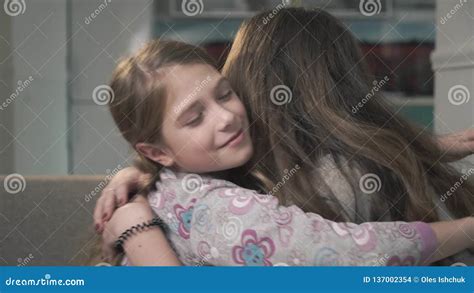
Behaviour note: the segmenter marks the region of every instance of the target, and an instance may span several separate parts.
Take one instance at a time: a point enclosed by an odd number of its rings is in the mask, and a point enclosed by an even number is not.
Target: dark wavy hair
[[[263,12],[244,22],[238,32],[224,67],[223,72],[246,105],[252,127],[251,132],[256,147],[252,167],[264,180],[269,191],[280,179],[284,171],[298,164],[302,168],[275,193],[282,203],[295,204],[307,211],[317,213],[329,219],[340,220],[341,209],[325,203],[331,194],[314,172],[323,156],[332,155],[340,170],[356,169],[377,174],[382,182],[379,199],[388,203],[391,218],[395,220],[432,222],[439,219],[434,201],[459,181],[462,175],[446,163],[447,155],[440,150],[432,134],[408,122],[395,113],[379,93],[368,99],[363,100],[373,87],[374,78],[370,75],[357,41],[343,24],[330,14],[320,9],[282,8],[268,20],[269,11]],[[458,218],[474,214],[474,185],[465,181],[445,203],[449,210]],[[282,105],[271,100],[271,94],[277,85],[285,85],[291,92],[291,101]],[[359,178],[349,171],[345,173],[354,190],[359,189]],[[364,100],[362,108],[359,103]],[[381,208],[375,204],[374,209]]]

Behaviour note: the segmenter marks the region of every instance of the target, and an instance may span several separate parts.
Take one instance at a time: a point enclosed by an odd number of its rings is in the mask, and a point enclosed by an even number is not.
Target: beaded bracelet
[[[138,224],[131,227],[123,232],[114,243],[114,248],[120,253],[124,252],[123,245],[124,241],[129,237],[136,232],[140,232],[144,230],[146,228],[154,226],[158,226],[164,230],[166,226],[162,219],[157,216],[147,222],[143,222],[142,224]]]

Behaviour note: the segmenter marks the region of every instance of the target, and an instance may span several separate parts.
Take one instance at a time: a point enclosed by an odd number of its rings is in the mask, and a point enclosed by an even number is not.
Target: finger
[[[103,204],[102,217],[103,221],[108,221],[116,208],[116,197],[114,196],[110,196],[106,198],[105,197]]]
[[[115,188],[110,187],[106,187],[106,188],[102,190],[101,195],[102,199],[103,198],[113,197],[115,193]]]
[[[115,198],[116,196],[117,202],[117,206],[121,206],[128,202],[129,199],[128,196],[129,191],[126,185],[122,185],[116,189]]]
[[[114,195],[114,189],[110,187],[108,187],[103,190],[102,189],[101,195],[96,204],[96,209],[94,212],[94,219],[97,219],[97,223],[95,223],[101,225],[103,224],[102,217],[104,210],[104,199],[115,196]]]
[[[95,206],[93,215],[94,221],[94,225],[96,230],[98,231],[102,222],[102,201],[104,197],[101,196],[97,201]]]

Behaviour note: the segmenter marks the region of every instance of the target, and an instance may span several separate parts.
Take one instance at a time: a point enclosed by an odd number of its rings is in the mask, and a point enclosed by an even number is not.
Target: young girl
[[[111,113],[124,138],[134,147],[149,170],[154,169],[159,178],[147,197],[152,210],[167,224],[166,234],[181,261],[187,265],[403,265],[427,264],[474,245],[474,218],[467,217],[460,220],[430,224],[419,222],[368,222],[360,225],[329,221],[314,213],[304,213],[298,206],[281,207],[276,197],[241,187],[229,181],[243,177],[241,167],[251,158],[254,148],[249,133],[250,124],[244,107],[226,79],[216,70],[208,56],[199,48],[178,42],[154,41],[143,48],[137,55],[126,59],[120,63],[114,73],[111,84],[115,97],[110,106]],[[152,241],[141,243],[143,249],[135,249],[139,246],[136,241],[130,251],[131,241],[150,232],[146,230],[125,240],[124,247],[131,264],[138,265],[146,257],[153,257],[164,253],[153,249]],[[107,226],[106,246],[111,247],[111,239],[118,239],[124,221],[110,221]],[[300,166],[296,165],[288,174],[298,172]],[[128,225],[138,224],[134,217]]]

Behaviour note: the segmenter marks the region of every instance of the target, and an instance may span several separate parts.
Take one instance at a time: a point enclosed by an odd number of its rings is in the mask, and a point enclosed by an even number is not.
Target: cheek
[[[179,137],[180,138],[176,137],[174,148],[176,150],[175,155],[178,161],[183,164],[187,165],[194,162],[203,162],[209,160],[213,154],[215,148],[211,130],[205,130],[208,129],[204,127],[201,129],[187,132]]]

